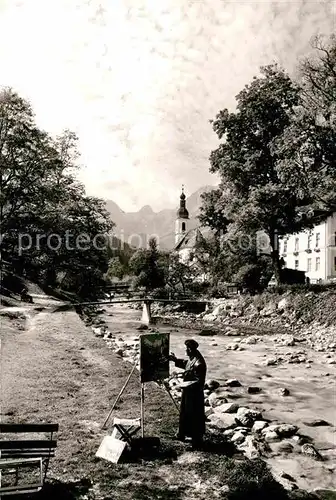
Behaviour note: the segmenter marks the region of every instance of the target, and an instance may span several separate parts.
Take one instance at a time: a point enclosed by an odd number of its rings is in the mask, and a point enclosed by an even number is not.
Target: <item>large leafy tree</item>
[[[289,76],[275,65],[261,68],[261,76],[257,77],[236,96],[237,108],[235,112],[230,112],[226,109],[220,111],[212,122],[213,129],[222,141],[219,147],[210,154],[210,171],[220,175],[221,205],[223,209],[223,216],[234,223],[235,231],[251,232],[264,231],[270,239],[272,264],[277,280],[281,282],[281,265],[278,248],[278,236],[300,230],[308,222],[302,218],[301,208],[310,202],[309,196],[294,186],[289,186],[283,177],[282,165],[275,143],[285,132],[290,125],[294,110],[300,103],[299,89],[291,80]]]
[[[166,276],[166,283],[174,295],[181,295],[186,296],[189,291],[190,293],[190,287],[195,280],[197,274],[197,269],[188,262],[188,263],[181,261],[179,255],[175,253],[171,253],[167,258],[166,265],[167,263]]]
[[[130,275],[131,271],[129,265],[130,260],[132,256],[135,252],[135,249],[126,242],[124,242],[119,239],[114,235],[113,235],[109,242],[108,249],[107,248],[109,259],[109,265],[107,273],[107,278],[115,278],[122,279]]]
[[[213,229],[216,238],[218,239],[226,233],[229,221],[226,215],[226,200],[221,189],[213,189],[212,191],[201,193],[202,204],[200,208],[200,213],[198,217],[202,225],[207,226]]]
[[[193,254],[192,253],[193,259],[192,264],[196,269],[207,277],[207,281],[210,281],[212,285],[217,285],[218,281],[225,279],[226,274],[226,266],[224,265],[222,249],[222,235],[218,236],[216,233],[200,239],[196,242]]]
[[[279,169],[282,174],[282,180],[287,183],[290,189],[301,190],[303,196],[311,199],[310,207],[315,213],[331,212],[336,211],[336,74],[336,38],[332,37],[328,43],[319,38],[314,41],[313,45],[315,49],[314,55],[304,61],[301,67],[301,104],[294,114],[291,124],[276,142],[276,147],[279,158]]]
[[[151,238],[148,245],[149,249],[138,249],[129,261],[129,267],[136,277],[136,285],[140,287],[144,287],[146,290],[151,291],[158,288],[163,288],[165,284],[165,271],[167,259],[166,255],[162,253],[158,250],[157,243],[155,238]]]
[[[113,226],[102,200],[87,196],[82,185],[76,181],[77,138],[72,132],[66,131],[59,137],[54,139],[37,127],[31,105],[10,89],[3,89],[0,95],[0,191],[1,259],[11,266],[12,271],[18,274],[45,280],[48,285],[56,285],[58,273],[65,275],[68,287],[82,294],[91,294],[107,268],[107,245],[100,241]]]
[[[113,258],[109,260],[109,263],[107,273],[107,277],[110,278],[116,278],[120,280],[125,276],[125,269],[122,263],[121,262],[119,257],[113,257]]]
[[[272,274],[272,268],[270,260],[268,256],[263,254],[260,248],[260,242],[257,234],[253,231],[249,233],[246,230],[242,231],[232,223],[221,241],[221,265],[224,272],[224,276],[227,280],[238,284],[252,292],[260,291],[270,279]],[[279,265],[282,266],[282,260]]]
[[[302,99],[306,109],[315,117],[320,116],[333,127],[336,127],[336,36],[332,35],[328,40],[318,35],[312,42],[312,46],[315,50],[313,55],[305,59],[301,65],[301,71]]]

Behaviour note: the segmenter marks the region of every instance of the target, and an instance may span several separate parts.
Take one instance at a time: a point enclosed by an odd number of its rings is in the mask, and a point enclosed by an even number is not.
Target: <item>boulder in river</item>
[[[303,423],[307,426],[313,427],[326,426],[330,426],[331,424],[324,420],[320,419],[316,419],[311,421],[305,422]]]
[[[224,385],[228,387],[240,387],[243,385],[236,379],[228,379],[225,383]]]
[[[210,380],[207,380],[204,387],[206,388],[204,389],[208,389],[212,391],[216,390],[220,385],[221,384],[217,381],[213,379],[208,379]]]
[[[249,394],[257,394],[261,392],[261,388],[254,386],[249,386],[247,390]]]
[[[210,329],[203,329],[197,334],[200,336],[213,336],[217,335],[217,331]]]

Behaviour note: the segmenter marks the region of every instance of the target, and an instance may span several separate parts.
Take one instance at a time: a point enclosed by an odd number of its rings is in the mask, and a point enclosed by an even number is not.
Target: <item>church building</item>
[[[184,188],[182,185],[182,192],[180,196],[180,205],[177,211],[177,215],[175,223],[175,243],[174,252],[178,254],[181,262],[186,263],[184,264],[192,263],[194,253],[197,251],[196,246],[197,244],[211,235],[211,229],[206,227],[195,226],[195,220],[190,220],[188,211],[186,205],[186,196],[184,192]],[[190,225],[195,227],[190,228]]]

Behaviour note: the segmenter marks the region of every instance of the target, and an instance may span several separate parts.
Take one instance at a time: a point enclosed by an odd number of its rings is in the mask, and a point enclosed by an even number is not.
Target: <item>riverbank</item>
[[[260,434],[251,432],[251,426],[232,424],[239,408],[248,408],[262,415],[263,422],[268,421],[268,427],[281,424],[295,426],[296,431],[284,438],[270,434],[267,438],[265,447],[259,455],[263,456],[272,467],[276,475],[284,474],[293,478],[294,482],[285,486],[312,490],[322,487],[336,489],[335,472],[336,467],[334,393],[336,372],[334,356],[314,350],[300,338],[292,335],[270,335],[269,331],[259,335],[250,335],[249,327],[243,332],[238,328],[232,329],[226,337],[210,327],[206,330],[185,328],[159,323],[149,330],[170,332],[171,348],[178,356],[184,356],[184,338],[192,336],[197,339],[201,350],[208,362],[208,377],[218,382],[220,387],[215,391],[219,401],[218,408],[207,401],[209,418],[221,433],[237,441],[238,446],[246,455],[254,456]],[[141,311],[120,306],[111,306],[100,316],[106,323],[107,332],[105,338],[108,346],[113,349],[126,359],[137,359],[137,352],[134,348],[138,343],[134,333],[139,325]],[[314,449],[323,456],[322,462],[302,452],[302,447],[305,439],[313,444]],[[240,385],[232,388],[225,386],[228,379],[237,379]],[[235,403],[235,412],[223,415],[228,409],[225,404]],[[173,378],[171,388],[174,395],[178,400],[179,394]],[[243,431],[243,436],[234,436],[233,428]]]
[[[253,295],[244,294],[231,296],[226,298],[212,299],[207,310],[199,314],[191,314],[184,311],[182,304],[164,304],[157,302],[152,305],[152,315],[161,316],[184,320],[197,323],[201,322],[210,323],[219,328],[237,322],[244,325],[253,327],[283,329],[294,332],[313,325],[332,327],[336,324],[336,310],[334,306],[336,298],[336,288],[330,290],[318,291],[287,290],[281,293],[266,291],[261,294]]]

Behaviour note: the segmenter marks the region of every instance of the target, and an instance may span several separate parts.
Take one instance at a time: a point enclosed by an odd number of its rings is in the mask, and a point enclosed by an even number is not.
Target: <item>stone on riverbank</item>
[[[224,403],[227,403],[227,400],[224,393],[222,393],[212,392],[208,398],[209,404],[210,406],[215,407],[219,406]]]
[[[239,408],[239,404],[235,403],[232,403],[228,402],[230,403],[225,403],[220,405],[215,408],[216,412],[227,413],[231,413],[229,414],[235,413],[237,412]]]
[[[261,431],[262,433],[263,434],[267,432],[276,432],[280,438],[290,437],[296,434],[298,430],[298,427],[294,425],[290,424],[273,424],[269,426],[268,425],[267,429]]]
[[[234,416],[230,414],[224,414],[222,414],[216,413],[212,414],[208,417],[210,422],[209,423],[210,426],[213,426],[219,429],[227,429],[235,426],[236,422]]]
[[[246,457],[250,459],[255,459],[259,457],[260,457],[260,453],[258,443],[255,437],[253,436],[249,435],[247,436],[246,436],[244,440],[238,447],[239,450],[243,452]]]
[[[207,380],[204,387],[206,388],[204,389],[210,389],[208,390],[213,391],[220,387],[220,383],[217,381],[212,379],[208,379],[210,380]]]
[[[253,425],[252,428],[252,432],[257,433],[261,432],[264,429],[268,426],[268,423],[264,421],[258,420],[256,420]]]
[[[240,407],[237,412],[236,417],[236,421],[243,426],[252,427],[255,421],[257,420],[261,420],[262,416],[260,412],[258,411],[243,407]]]

